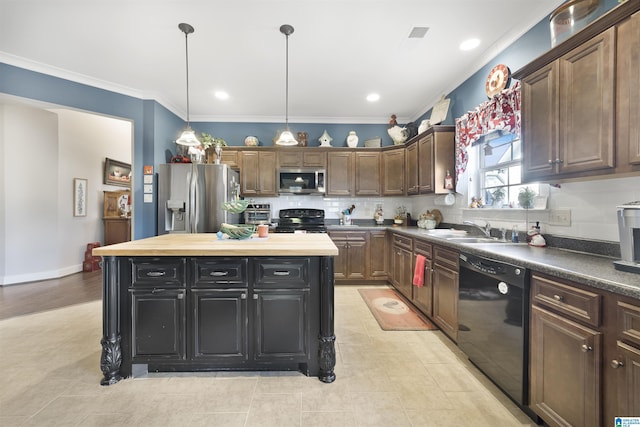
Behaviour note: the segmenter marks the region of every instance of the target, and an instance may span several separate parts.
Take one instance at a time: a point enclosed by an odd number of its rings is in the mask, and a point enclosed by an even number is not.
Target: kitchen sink
[[[457,243],[506,243],[496,238],[478,237],[450,237],[445,239]]]

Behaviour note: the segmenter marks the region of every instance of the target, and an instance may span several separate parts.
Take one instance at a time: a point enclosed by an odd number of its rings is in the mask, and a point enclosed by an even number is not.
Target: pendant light
[[[289,129],[288,124],[288,72],[289,65],[288,50],[288,41],[289,35],[294,32],[294,28],[291,25],[285,24],[280,27],[280,32],[286,36],[286,83],[285,106],[285,111],[286,117],[285,128],[280,134],[278,138],[275,143],[279,145],[289,146],[298,145],[298,141],[294,138],[292,133]]]
[[[181,135],[176,142],[177,144],[185,146],[197,146],[201,144],[199,140],[196,137],[190,126],[189,94],[189,72],[188,49],[188,34],[194,33],[194,28],[190,25],[186,23],[180,23],[178,26],[181,31],[185,34],[185,47],[186,69],[186,85],[187,101],[186,105],[187,109],[187,125]]]

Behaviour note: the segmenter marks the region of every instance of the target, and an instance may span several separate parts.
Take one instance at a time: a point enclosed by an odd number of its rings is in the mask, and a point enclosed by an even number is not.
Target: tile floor
[[[5,426],[175,426],[385,426],[491,426],[531,426],[536,425],[471,365],[456,347],[439,331],[386,332],[381,330],[354,286],[336,288],[336,382],[329,385],[295,372],[275,373],[154,374],[146,378],[127,379],[109,387],[100,386],[101,373],[99,369],[101,326],[101,303],[97,301],[8,319],[0,321],[0,425]]]

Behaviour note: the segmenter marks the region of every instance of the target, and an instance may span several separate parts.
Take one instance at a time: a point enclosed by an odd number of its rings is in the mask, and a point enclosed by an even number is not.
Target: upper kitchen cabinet
[[[288,149],[283,149],[278,152],[278,162],[280,167],[291,168],[306,168],[310,167],[325,168],[327,155],[326,151],[322,150],[323,151],[304,148],[303,149],[287,148]]]
[[[405,149],[401,146],[395,146],[387,150],[382,151],[382,196],[402,196],[406,195],[405,190]]]
[[[433,126],[414,138],[408,143],[406,151],[406,171],[407,191],[408,195],[433,193],[440,194],[449,192],[445,187],[444,182],[448,172],[454,171],[454,152],[455,148],[454,141],[455,130],[454,126]]]
[[[515,78],[521,79],[522,101],[523,182],[607,175],[640,170],[640,165],[635,169],[633,158],[639,165],[638,106],[638,40],[637,17],[629,18],[640,9],[640,2],[626,2],[615,8],[572,37],[555,47],[514,74]]]
[[[617,28],[617,68],[616,129],[618,145],[617,156],[617,169],[622,173],[627,172],[640,171],[640,11],[619,24]]]
[[[326,192],[327,196],[350,196],[354,195],[354,183],[355,179],[354,170],[354,155],[353,151],[340,150],[327,153],[327,167]]]
[[[275,151],[257,151],[242,151],[241,158],[241,166],[240,177],[242,193],[243,196],[277,196],[276,177],[276,169],[277,159]]]
[[[380,196],[380,152],[376,151],[357,151],[355,154],[355,195],[360,196]]]

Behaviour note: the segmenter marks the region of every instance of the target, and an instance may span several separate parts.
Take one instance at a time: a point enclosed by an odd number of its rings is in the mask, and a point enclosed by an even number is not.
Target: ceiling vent
[[[429,27],[413,27],[408,37],[409,38],[424,38],[429,29]]]

